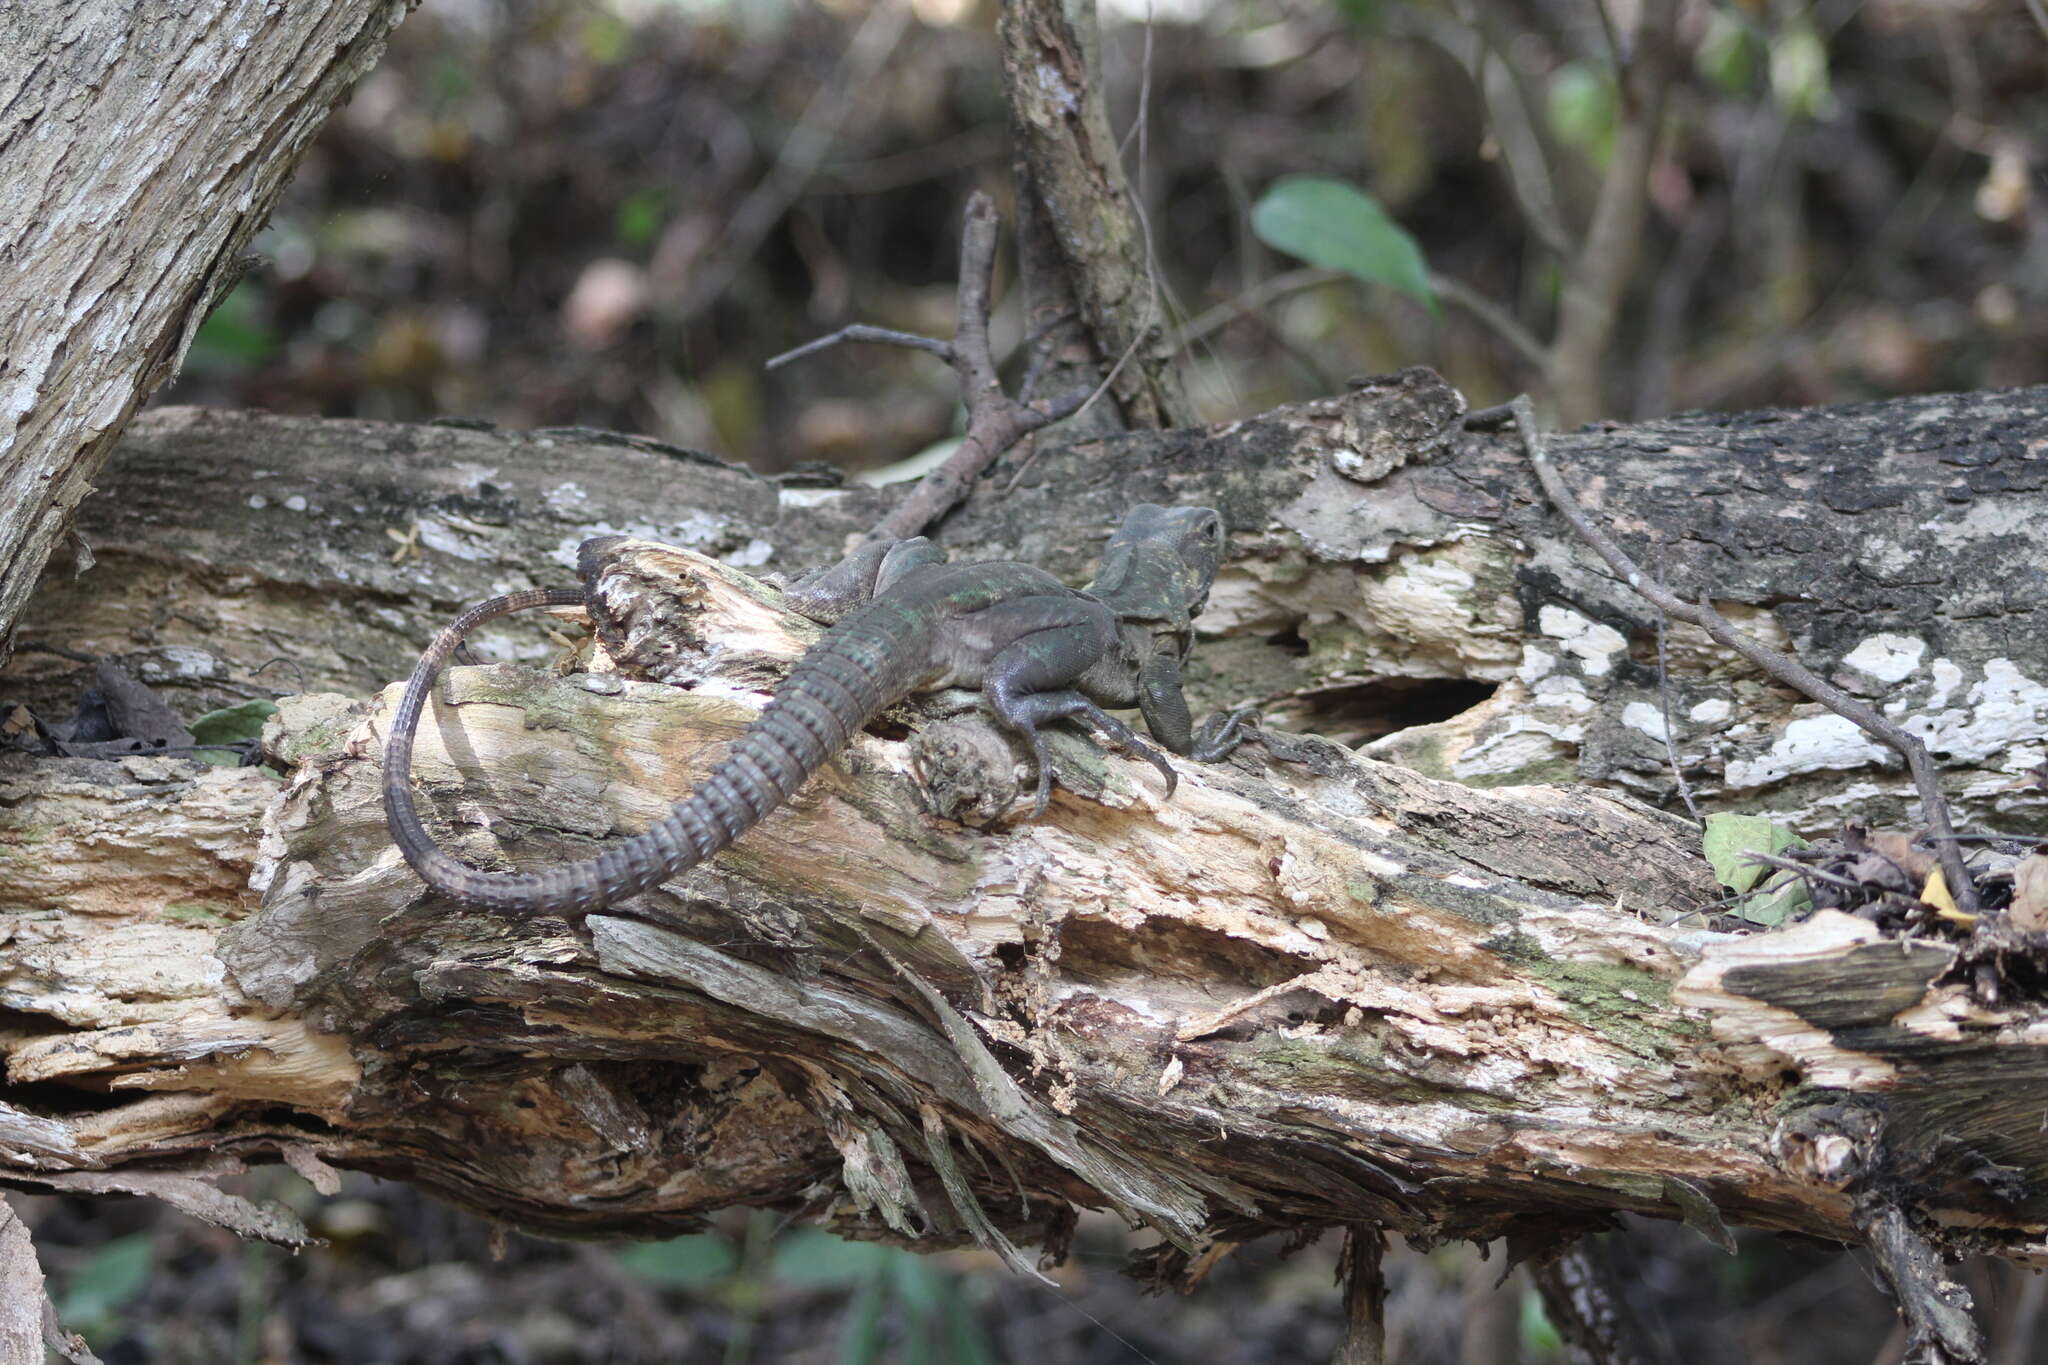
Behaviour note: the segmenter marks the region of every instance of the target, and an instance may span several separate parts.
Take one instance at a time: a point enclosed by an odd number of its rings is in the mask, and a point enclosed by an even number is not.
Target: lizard
[[[496,617],[527,608],[584,604],[580,589],[541,588],[500,596],[472,607],[436,636],[413,670],[390,724],[382,790],[389,830],[402,855],[432,890],[471,906],[508,914],[590,913],[712,858],[763,819],[880,713],[914,692],[978,687],[1001,724],[1026,738],[1038,766],[1034,818],[1047,806],[1054,770],[1040,728],[1056,719],[1075,717],[1162,772],[1170,798],[1177,782],[1172,764],[1104,708],[1139,708],[1155,741],[1177,754],[1208,763],[1224,756],[1243,739],[1244,712],[1225,712],[1196,728],[1181,688],[1181,666],[1225,548],[1222,519],[1210,508],[1139,505],[1132,509],[1107,545],[1096,584],[1079,591],[1034,566],[1004,560],[953,564],[926,538],[872,541],[830,569],[802,577],[787,591],[798,611],[831,627],[795,664],[768,704],[704,778],[660,822],[593,857],[533,872],[505,873],[470,868],[437,846],[417,813],[410,778],[414,733],[436,678],[469,631]]]

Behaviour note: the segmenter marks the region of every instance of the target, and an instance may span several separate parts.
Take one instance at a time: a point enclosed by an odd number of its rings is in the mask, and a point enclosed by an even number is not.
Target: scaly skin
[[[492,873],[463,865],[436,846],[419,819],[409,782],[413,735],[436,676],[470,629],[496,616],[531,607],[581,604],[578,590],[539,589],[490,600],[471,609],[437,636],[414,669],[393,720],[383,773],[387,820],[398,848],[431,889],[460,902],[509,915],[589,913],[665,881],[713,856],[763,819],[879,713],[916,691],[953,686],[981,687],[1001,722],[1028,738],[1039,762],[1038,810],[1043,810],[1053,773],[1038,727],[1055,718],[1075,715],[1159,768],[1173,790],[1173,767],[1100,707],[1140,704],[1160,743],[1207,761],[1236,742],[1230,717],[1217,736],[1194,739],[1178,684],[1180,663],[1221,552],[1220,522],[1206,509],[1135,508],[1105,556],[1105,580],[1120,558],[1125,567],[1099,596],[1074,591],[1035,567],[1007,562],[949,565],[922,538],[851,558],[820,597],[799,585],[798,604],[837,623],[797,664],[764,710],[706,777],[658,823],[591,858],[530,873]]]

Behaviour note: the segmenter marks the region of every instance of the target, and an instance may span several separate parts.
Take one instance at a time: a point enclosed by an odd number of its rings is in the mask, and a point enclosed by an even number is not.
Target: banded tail
[[[534,589],[488,600],[468,610],[436,637],[414,669],[396,712],[385,753],[384,798],[389,828],[403,856],[432,890],[463,903],[504,914],[590,913],[708,860],[762,820],[845,745],[875,715],[907,694],[909,685],[889,677],[890,631],[834,628],[801,659],[768,705],[695,788],[658,823],[588,859],[531,873],[490,873],[462,863],[437,847],[418,816],[409,779],[415,731],[437,675],[468,632],[488,620],[522,609],[583,604],[583,594],[573,589]]]

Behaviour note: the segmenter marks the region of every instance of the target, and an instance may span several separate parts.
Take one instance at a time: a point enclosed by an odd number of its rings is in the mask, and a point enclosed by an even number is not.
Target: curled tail
[[[537,589],[488,600],[466,612],[437,636],[415,667],[395,714],[385,754],[384,795],[389,829],[402,854],[432,890],[473,906],[504,914],[587,913],[649,888],[710,858],[754,826],[843,747],[874,715],[901,698],[907,688],[885,684],[885,642],[866,632],[835,630],[803,657],[767,707],[705,778],[658,823],[591,858],[530,873],[494,873],[471,868],[436,846],[418,816],[409,783],[414,734],[436,676],[469,630],[497,616],[532,607],[579,605],[585,600],[578,590]]]

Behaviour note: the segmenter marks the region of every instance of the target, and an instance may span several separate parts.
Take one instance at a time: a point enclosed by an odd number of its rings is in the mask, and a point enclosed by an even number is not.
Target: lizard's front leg
[[[1092,598],[1045,596],[1017,599],[974,614],[961,623],[983,633],[995,646],[982,678],[983,691],[1001,722],[1026,737],[1038,766],[1034,816],[1044,813],[1055,771],[1040,728],[1057,719],[1079,717],[1118,746],[1152,764],[1163,774],[1170,797],[1178,779],[1169,761],[1073,685],[1114,643],[1119,623],[1114,613]]]
[[[1181,658],[1161,649],[1142,666],[1138,682],[1138,705],[1154,738],[1172,752],[1205,763],[1221,760],[1248,738],[1256,720],[1256,711],[1249,706],[1216,713],[1196,727],[1184,693]]]

